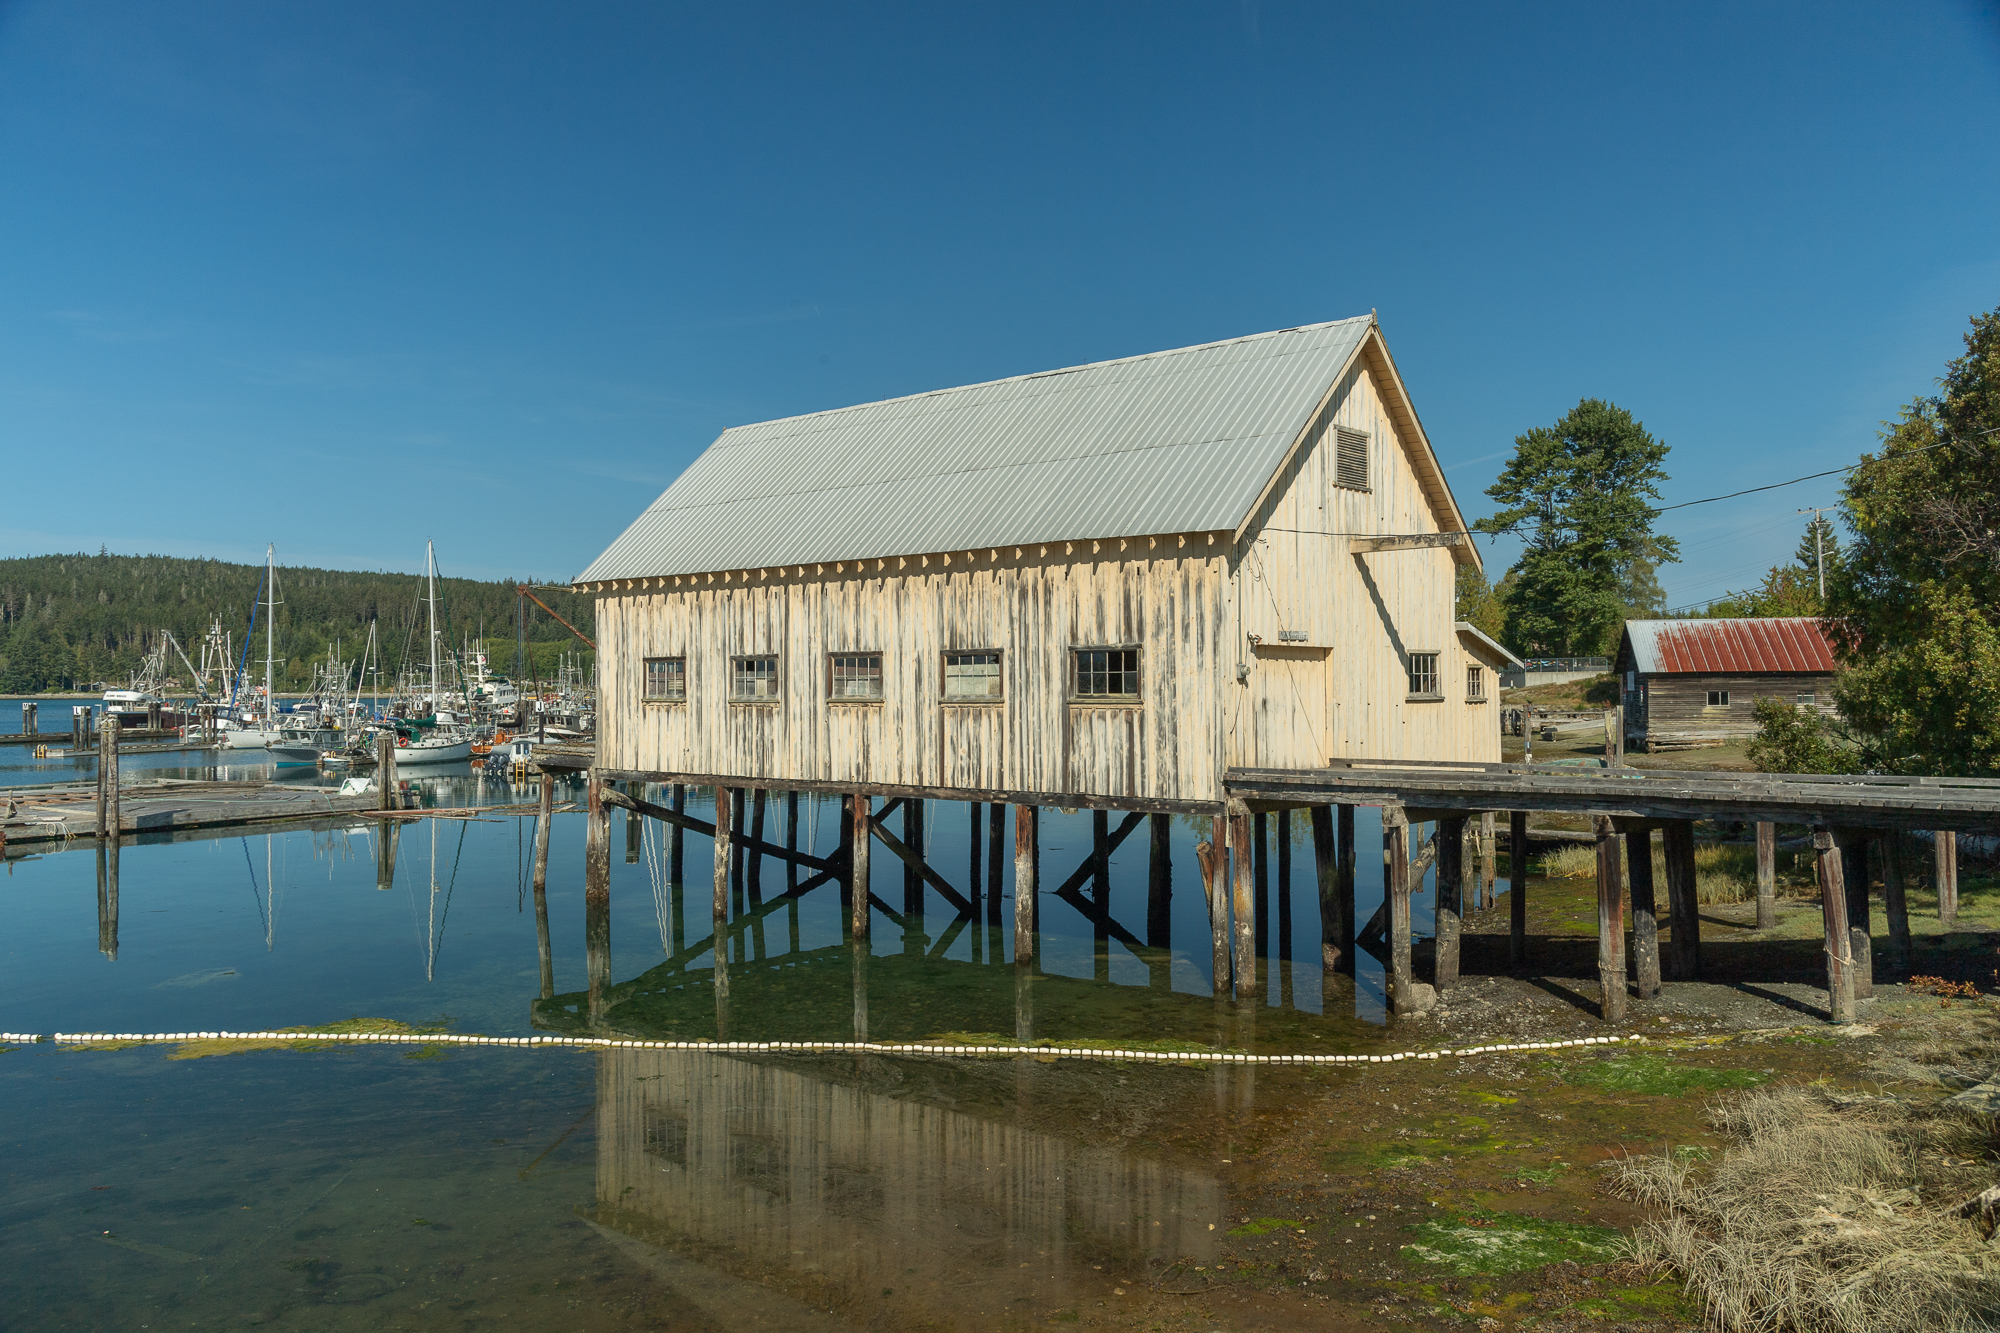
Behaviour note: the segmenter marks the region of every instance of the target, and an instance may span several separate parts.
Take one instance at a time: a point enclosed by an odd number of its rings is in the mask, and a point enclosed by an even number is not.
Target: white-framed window
[[[1728,707],[1730,703],[1730,692],[1726,690],[1709,690],[1707,694],[1707,707]]]
[[[1466,687],[1466,697],[1468,701],[1483,702],[1486,698],[1485,671],[1481,664],[1469,664],[1467,668]]]
[[[1408,655],[1407,664],[1409,697],[1414,698],[1441,699],[1438,667],[1440,655],[1436,652],[1413,652]]]
[[[1001,671],[1001,654],[997,651],[945,652],[943,659],[943,696],[946,701],[977,702],[996,702],[1002,699],[1004,687]]]
[[[684,657],[652,657],[644,659],[644,699],[648,701],[684,701],[686,697],[686,662]]]
[[[834,702],[879,702],[883,696],[882,655],[878,653],[829,654],[828,661],[828,698]]]
[[[779,697],[778,657],[772,656],[741,656],[731,658],[731,700],[738,702],[775,702]]]
[[[1812,707],[1816,705],[1816,693],[1801,693],[1796,696],[1797,707]]]
[[[1135,648],[1081,648],[1072,650],[1072,685],[1074,697],[1081,699],[1107,699],[1122,700],[1137,699],[1140,694],[1139,669],[1139,650]]]

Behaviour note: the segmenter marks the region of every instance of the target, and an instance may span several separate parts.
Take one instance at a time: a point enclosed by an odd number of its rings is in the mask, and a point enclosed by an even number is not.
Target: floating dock
[[[380,802],[377,793],[342,796],[336,788],[283,783],[152,779],[120,786],[118,830],[121,835],[164,833],[185,829],[302,820],[375,809]],[[0,847],[95,837],[98,799],[94,782],[0,789]]]

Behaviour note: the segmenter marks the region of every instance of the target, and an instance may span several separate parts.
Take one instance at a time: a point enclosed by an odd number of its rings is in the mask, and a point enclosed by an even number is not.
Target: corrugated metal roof
[[[1513,652],[1469,622],[1459,621],[1454,624],[1455,632],[1470,637],[1477,643],[1485,647],[1497,666],[1510,665],[1518,669],[1526,665]]]
[[[1029,544],[1236,528],[1374,323],[1367,316],[727,429],[576,581],[581,582],[851,560]]]
[[[1838,670],[1831,646],[1814,617],[1697,620],[1628,620],[1626,630],[1636,669],[1645,673],[1746,673],[1779,672],[1830,673]]]

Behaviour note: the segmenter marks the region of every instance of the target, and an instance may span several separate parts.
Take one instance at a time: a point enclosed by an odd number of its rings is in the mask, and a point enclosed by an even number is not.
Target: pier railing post
[[[1632,964],[1638,998],[1645,1000],[1657,998],[1661,992],[1661,973],[1657,931],[1657,909],[1652,857],[1653,832],[1650,825],[1635,824],[1625,827],[1626,857],[1630,891],[1633,953]]]
[[[1252,819],[1246,805],[1233,799],[1230,803],[1230,840],[1234,867],[1233,878],[1234,944],[1233,955],[1234,993],[1240,1000],[1258,995],[1258,909],[1255,866],[1262,856],[1262,848],[1252,841]]]
[[[1195,851],[1203,885],[1205,901],[1211,926],[1212,956],[1212,994],[1219,1000],[1231,992],[1231,960],[1227,910],[1228,838],[1228,819],[1222,815],[1212,819],[1212,838],[1198,842]]]
[[[1761,820],[1756,825],[1756,924],[1758,929],[1769,929],[1776,925],[1775,898],[1775,823]]]
[[[1464,838],[1466,819],[1459,817],[1439,819],[1437,827],[1436,858],[1437,881],[1434,944],[1434,984],[1440,992],[1458,983],[1460,964]]]
[[[1846,917],[1845,890],[1841,855],[1830,828],[1816,824],[1813,831],[1813,843],[1822,898],[1830,1019],[1836,1023],[1851,1023],[1855,1016],[1855,1000],[1850,979],[1852,966],[1851,937]]]
[[[1018,805],[1014,809],[1015,824],[1014,897],[1014,960],[1017,965],[1033,962],[1035,951],[1036,872],[1038,863],[1038,814],[1036,806]]]
[[[1594,821],[1596,837],[1598,906],[1598,961],[1602,1018],[1609,1023],[1623,1022],[1627,1012],[1626,993],[1627,972],[1624,934],[1621,851],[1620,840],[1610,817],[1598,814]]]
[[[1508,955],[1510,968],[1520,972],[1527,967],[1526,941],[1528,865],[1529,859],[1527,826],[1528,814],[1524,811],[1510,811],[1509,816],[1509,877],[1510,883]]]
[[[1396,804],[1382,807],[1385,891],[1390,949],[1391,1010],[1400,1017],[1419,1012],[1411,961],[1411,892],[1409,854],[1409,823],[1404,808]]]

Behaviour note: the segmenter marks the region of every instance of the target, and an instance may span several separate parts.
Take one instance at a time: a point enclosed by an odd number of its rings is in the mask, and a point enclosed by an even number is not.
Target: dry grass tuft
[[[2000,1309],[2000,1251],[1986,1241],[1978,1224],[1954,1216],[1955,1195],[1932,1202],[1923,1175],[1927,1163],[1990,1147],[1990,1134],[1971,1118],[1878,1099],[1838,1101],[1819,1089],[1793,1086],[1749,1090],[1721,1100],[1710,1111],[1714,1125],[1735,1142],[1718,1160],[1703,1162],[1671,1155],[1631,1159],[1620,1168],[1620,1184],[1629,1194],[1662,1210],[1663,1216],[1641,1228],[1635,1238],[1636,1256],[1673,1267],[1723,1328],[1747,1331],[1806,1330],[1836,1333],[1961,1333],[1994,1329],[1993,1312]]]
[[[1705,905],[1751,901],[1755,898],[1756,872],[1754,847],[1727,843],[1701,843],[1695,849],[1698,903]],[[1596,872],[1595,848],[1592,844],[1574,843],[1547,851],[1539,860],[1539,873],[1549,878],[1573,878],[1594,876]],[[1809,877],[1802,885],[1795,874],[1786,874],[1781,861],[1777,887],[1780,897],[1816,891]],[[1653,857],[1655,890],[1664,894],[1665,868],[1663,852],[1656,849]]]

